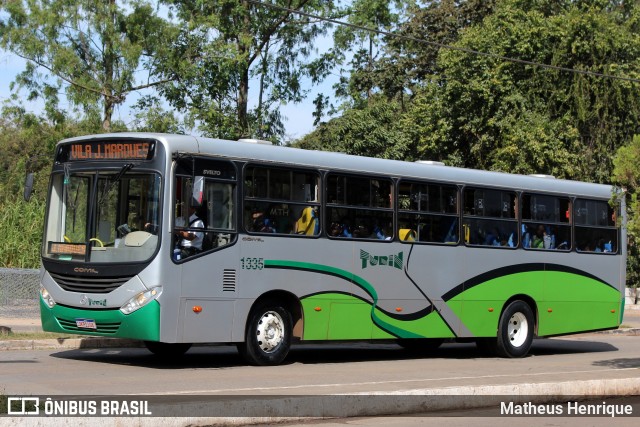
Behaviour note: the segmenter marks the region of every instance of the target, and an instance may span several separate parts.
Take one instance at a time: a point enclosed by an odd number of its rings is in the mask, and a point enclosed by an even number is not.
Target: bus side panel
[[[235,300],[231,299],[203,299],[187,298],[183,300],[183,306],[184,318],[182,336],[182,342],[218,342],[220,343],[231,342],[232,328],[228,326],[230,321],[233,317],[235,309]]]
[[[575,262],[571,264],[584,268],[563,271],[553,266],[547,266],[546,292],[547,298],[545,306],[541,306],[538,332],[539,336],[553,335],[619,327],[620,318],[618,311],[620,306],[621,292],[614,287],[617,283],[617,277],[598,277],[597,273],[616,270],[610,264],[619,262],[621,257],[597,254],[570,254]],[[594,272],[593,276],[587,272]]]
[[[234,329],[232,323],[237,305],[238,289],[238,260],[239,246],[235,244],[193,259],[188,259],[179,266],[181,289],[178,308],[180,320],[178,326],[178,342],[231,342]]]
[[[331,241],[308,238],[292,238],[284,236],[260,236],[241,243],[238,279],[238,295],[241,300],[236,308],[234,327],[234,341],[244,339],[244,328],[252,306],[255,300],[272,291],[289,293],[300,299],[302,305],[304,326],[303,340],[325,340],[332,336],[341,337],[333,339],[347,339],[343,331],[355,326],[355,331],[349,332],[349,336],[364,339],[371,338],[371,325],[369,321],[369,332],[363,333],[363,326],[357,326],[352,322],[356,317],[354,307],[359,307],[362,302],[351,298],[355,288],[352,280],[354,260],[354,245],[348,241]],[[319,252],[325,255],[319,257]]]
[[[497,332],[498,324],[501,313],[506,301],[516,295],[524,295],[530,297],[538,304],[544,299],[543,288],[545,277],[544,271],[533,271],[521,273],[502,275],[477,283],[472,286],[467,285],[468,289],[448,302],[460,317],[474,337],[495,337]],[[459,311],[453,305],[456,301],[460,302]],[[500,274],[500,270],[496,270],[496,274]]]

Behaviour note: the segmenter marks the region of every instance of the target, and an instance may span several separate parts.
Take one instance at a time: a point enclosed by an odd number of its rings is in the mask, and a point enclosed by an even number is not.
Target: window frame
[[[515,250],[521,247],[520,237],[518,231],[519,223],[519,201],[520,191],[513,189],[501,187],[484,186],[472,184],[470,185],[464,185],[460,190],[461,199],[460,203],[461,219],[461,241],[465,247],[504,249]],[[467,191],[480,191],[478,190],[510,194],[513,204],[508,209],[512,211],[512,216],[506,217],[500,217],[483,214],[484,215],[478,215],[466,212]],[[471,229],[470,222],[477,222],[478,224],[482,223],[497,222],[513,225],[515,226],[509,235],[510,239],[507,240],[495,238],[494,243],[471,243]],[[484,199],[482,208],[475,207],[478,199],[474,198],[474,205],[472,209],[486,209]],[[489,239],[488,234],[485,230],[484,240]],[[504,206],[500,212],[505,212]],[[510,240],[513,246],[508,245]],[[504,203],[502,196],[500,202]],[[495,228],[492,224],[489,228]],[[506,244],[501,244],[503,240]],[[517,241],[513,242],[514,237]]]
[[[519,215],[520,225],[519,232],[521,233],[520,240],[520,245],[524,250],[531,251],[556,251],[565,253],[572,252],[576,246],[574,237],[572,216],[573,204],[573,198],[565,195],[546,193],[531,191],[522,191],[520,195],[520,204]],[[532,206],[531,203],[525,205],[524,197],[532,197],[537,196],[549,198],[554,198],[560,201],[558,215],[556,219],[560,221],[553,221],[541,220],[530,218],[525,218],[525,206]],[[530,247],[527,243],[532,244],[533,236],[541,225],[545,228],[545,233],[549,231],[549,227],[566,228],[568,231],[568,238],[559,244],[555,234],[551,234],[550,247]],[[562,200],[566,201],[568,215],[566,222],[562,221]],[[557,248],[565,243],[569,244],[567,248]],[[524,226],[531,227],[531,230],[524,230]],[[528,232],[529,236],[526,236]]]
[[[597,199],[577,196],[573,200],[572,212],[573,226],[573,239],[576,253],[585,254],[612,255],[620,255],[620,238],[621,240],[620,229],[617,220],[619,216],[619,206],[613,207],[609,204],[609,200]],[[577,218],[581,216],[576,213],[579,208],[579,201],[594,202],[600,204],[604,204],[608,207],[605,219],[607,224],[606,225],[578,224]],[[601,239],[605,245],[607,243],[605,238],[589,239],[593,241],[598,240],[593,249],[580,249],[580,244],[579,230],[589,230],[593,232],[600,229],[604,232],[608,232],[615,237],[615,243],[613,243],[611,249],[615,246],[615,250],[611,250],[601,249],[597,247]],[[611,239],[608,243],[612,244]]]
[[[411,244],[415,243],[418,244],[437,245],[456,246],[460,244],[461,205],[460,201],[461,197],[461,187],[458,183],[423,180],[412,178],[400,178],[396,184],[395,207],[396,205],[398,235],[400,230],[400,223],[402,220],[402,216],[414,215],[414,217],[418,217],[423,216],[429,218],[454,218],[454,224],[452,224],[442,240],[420,240],[420,232],[416,231],[416,240],[403,240],[398,236],[401,242]],[[403,209],[401,206],[400,194],[403,184],[415,185],[431,187],[450,188],[455,190],[455,213],[427,210]],[[449,237],[452,225],[455,225],[455,231],[456,241],[449,241],[445,240]]]
[[[322,234],[322,191],[322,175],[320,170],[284,164],[268,164],[257,162],[248,162],[243,165],[241,178],[242,186],[241,228],[243,232],[251,235],[310,238],[319,238]],[[246,178],[250,176],[248,172],[251,168],[263,169],[267,171],[267,177],[271,171],[284,172],[289,173],[289,198],[269,198],[270,192],[270,185],[269,178],[267,178],[267,197],[248,196],[248,186]],[[254,224],[251,219],[251,214],[248,209],[252,211],[258,204],[271,205],[288,205],[287,209],[302,207],[299,214],[292,212],[286,215],[289,219],[290,232],[278,232],[276,228],[274,232],[252,230]],[[309,175],[315,177],[316,188],[313,194],[314,200],[302,201],[293,197],[294,177],[296,173],[302,175]],[[315,219],[319,222],[316,233],[310,234],[295,232],[295,226],[305,208],[312,207],[315,212]]]
[[[397,193],[397,182],[392,177],[367,173],[348,172],[336,170],[326,172],[324,179],[324,223],[327,224],[325,232],[326,237],[332,240],[358,240],[374,242],[391,242],[396,240],[396,205],[395,200]],[[345,185],[344,203],[339,200],[331,202],[329,198],[330,185],[329,180],[334,176],[338,178],[347,179],[369,180],[369,205],[355,205],[349,204],[347,199],[348,185]],[[366,212],[376,212],[389,217],[382,220],[387,222],[387,226],[380,229],[379,224],[373,225],[377,220],[371,221],[363,226],[356,224],[339,224],[344,221],[332,221],[333,213],[338,210],[343,210],[356,213],[354,219],[367,217]],[[384,181],[389,183],[389,207],[373,206],[372,181]],[[332,235],[335,224],[339,227],[342,235]],[[369,234],[369,237],[357,236],[357,232]],[[365,212],[364,215],[359,216],[359,212]],[[382,237],[370,237],[375,234]],[[390,231],[391,235],[387,235]]]

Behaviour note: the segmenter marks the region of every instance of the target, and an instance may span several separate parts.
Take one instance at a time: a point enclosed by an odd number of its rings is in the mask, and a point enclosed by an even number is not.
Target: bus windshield
[[[43,245],[43,257],[56,260],[79,262],[104,263],[141,262],[149,259],[157,249],[160,211],[161,177],[156,173],[137,171],[133,164],[126,164],[119,170],[99,170],[68,172],[54,175],[52,179],[49,208]]]

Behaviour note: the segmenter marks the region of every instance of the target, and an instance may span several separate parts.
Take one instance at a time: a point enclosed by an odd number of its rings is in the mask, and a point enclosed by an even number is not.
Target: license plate
[[[78,328],[93,329],[97,329],[96,323],[95,320],[91,319],[76,319],[76,324]]]

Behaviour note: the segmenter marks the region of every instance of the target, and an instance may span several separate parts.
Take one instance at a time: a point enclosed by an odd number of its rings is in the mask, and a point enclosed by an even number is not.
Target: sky
[[[286,140],[298,139],[314,129],[312,113],[314,109],[313,101],[320,91],[329,96],[333,94],[332,86],[339,78],[335,75],[331,75],[321,86],[311,87],[310,81],[306,81],[310,92],[303,102],[298,104],[286,104],[281,106],[282,115],[286,117],[285,124]],[[0,49],[0,104],[4,103],[10,96],[10,83],[15,80],[16,75],[25,69],[25,61],[12,53]],[[131,123],[132,117],[129,107],[135,103],[142,93],[131,93],[127,98],[125,105],[117,108],[112,119],[121,120],[125,123]],[[24,101],[25,108],[29,111],[37,114],[42,111],[43,105],[41,101],[30,102]],[[250,99],[250,104],[255,101]]]

